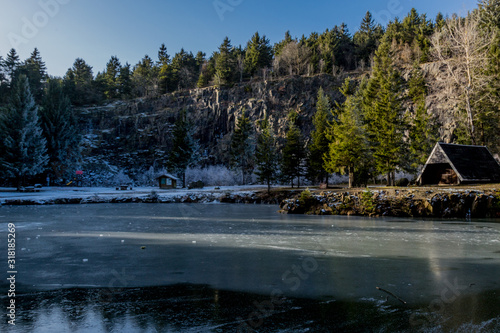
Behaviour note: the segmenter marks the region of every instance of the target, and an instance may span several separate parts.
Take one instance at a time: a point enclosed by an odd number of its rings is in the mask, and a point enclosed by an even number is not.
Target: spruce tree
[[[170,79],[171,74],[171,70],[170,66],[171,62],[170,56],[167,52],[167,47],[163,43],[158,52],[158,56],[159,78],[158,77],[159,85],[159,93],[164,94],[169,91],[170,87],[169,86],[171,78]]]
[[[382,27],[380,25],[376,25],[373,19],[372,14],[368,11],[363,19],[361,23],[360,28],[354,35],[353,40],[357,50],[357,54],[360,59],[367,65],[371,55],[377,50],[378,42],[382,35],[383,31]]]
[[[169,67],[169,73],[170,77],[168,81],[170,86],[171,90],[182,89],[189,89],[194,87],[197,76],[198,70],[195,57],[191,52],[187,52],[182,48],[180,52],[176,53]]]
[[[307,175],[310,180],[324,182],[328,183],[328,173],[324,166],[323,157],[326,152],[327,154],[329,142],[326,136],[328,123],[330,116],[332,112],[329,99],[325,94],[321,86],[317,94],[316,111],[312,119],[312,121],[314,128],[311,134],[310,144],[308,146],[307,171]]]
[[[256,165],[257,171],[255,172],[260,182],[265,182],[268,188],[268,192],[270,194],[271,182],[274,181],[277,175],[277,163],[278,163],[276,147],[276,140],[272,128],[267,118],[260,123],[261,132],[257,139],[257,142],[255,154]]]
[[[376,53],[372,75],[364,91],[363,100],[363,116],[366,124],[371,146],[377,169],[381,173],[387,174],[388,185],[394,185],[394,172],[401,162],[403,146],[404,121],[403,116],[403,109],[400,97],[402,91],[401,80],[399,74],[393,65],[390,50],[390,42],[385,37]]]
[[[408,95],[411,99],[413,104],[413,113],[410,120],[409,135],[409,153],[405,160],[406,163],[405,168],[411,172],[417,172],[419,168],[425,164],[426,160],[435,144],[436,139],[433,133],[436,129],[432,125],[431,118],[427,113],[426,103],[427,87],[423,74],[417,62],[415,63],[408,82]]]
[[[167,48],[164,43],[160,46],[160,48],[158,52],[159,65],[168,65],[170,62],[170,57],[168,53],[167,52]]]
[[[71,68],[67,72],[64,78],[64,86],[65,92],[69,97],[72,103],[79,106],[96,102],[98,98],[93,88],[93,80],[94,80],[92,68],[82,58],[77,58]]]
[[[355,170],[359,165],[363,158],[367,154],[368,146],[364,126],[362,125],[360,113],[361,109],[361,105],[360,98],[356,95],[347,95],[345,101],[340,107],[338,119],[331,122],[331,128],[328,132],[329,146],[328,152],[324,154],[325,167],[330,172],[335,172],[339,170],[349,175],[349,189],[355,184]]]
[[[224,85],[227,84],[231,84],[234,73],[235,62],[233,56],[233,48],[230,41],[227,36],[219,47],[219,50],[215,58],[216,63],[215,65],[215,69],[217,77],[219,78],[220,84]]]
[[[271,66],[272,61],[272,48],[269,43],[269,40],[264,36],[260,37],[259,33],[257,31],[252,38],[247,44],[244,55],[244,64],[245,72],[252,76],[260,69]]]
[[[6,59],[4,61],[3,65],[6,73],[10,81],[11,88],[13,86],[15,79],[15,73],[18,68],[21,64],[19,56],[14,48],[12,48],[7,55]]]
[[[42,102],[43,94],[43,85],[47,78],[46,66],[41,57],[40,53],[36,47],[30,57],[24,63],[21,67],[23,73],[28,77],[30,84],[30,88],[33,95],[37,104]]]
[[[132,89],[133,91],[132,80],[131,75],[132,75],[130,63],[127,63],[121,67],[120,70],[117,81],[118,85],[119,95],[120,93],[121,98],[131,98],[132,96]]]
[[[437,16],[436,14],[435,25],[435,30],[438,31],[439,31],[445,26],[446,22],[442,13],[440,12],[438,12]]]
[[[156,93],[155,89],[157,81],[157,71],[158,69],[155,65],[154,61],[146,54],[142,60],[135,66],[133,70],[132,79],[135,90],[135,95],[142,97],[152,95]]]
[[[39,120],[38,109],[30,90],[29,79],[24,75],[20,75],[14,83],[10,103],[2,118],[1,125],[1,130],[3,137],[1,149],[1,164],[7,177],[15,179],[18,189],[25,184],[28,177],[36,176],[44,171],[48,161],[46,144],[46,140],[43,135]]]
[[[286,143],[282,150],[281,172],[283,178],[291,183],[291,187],[293,188],[295,178],[297,178],[298,187],[300,187],[300,177],[302,177],[304,173],[303,163],[306,156],[304,146],[302,135],[299,128],[296,125],[292,115],[289,120],[289,128],[286,135]]]
[[[119,76],[121,68],[121,64],[119,60],[116,56],[112,56],[106,66],[106,71],[104,75],[104,80],[105,88],[104,93],[107,99],[112,99],[119,97]]]
[[[1,55],[0,58],[0,106],[4,105],[7,101],[8,89],[8,82],[5,74],[4,67],[4,61]]]
[[[246,175],[252,173],[254,166],[254,152],[255,148],[254,135],[254,130],[248,117],[243,114],[238,118],[236,126],[231,139],[230,156],[230,163],[233,167],[241,170],[242,176],[242,184],[246,184]]]
[[[283,40],[279,42],[274,45],[274,53],[275,57],[278,57],[286,46],[293,41],[292,37],[291,36],[290,31],[286,31],[285,35]]]
[[[63,179],[72,175],[81,158],[80,149],[80,137],[76,118],[73,111],[69,98],[64,94],[61,81],[55,79],[50,79],[40,112],[40,117],[42,130],[47,143],[47,151],[49,158],[49,165],[52,175],[59,179]]]
[[[484,68],[484,74],[488,78],[487,82],[482,88],[480,92],[481,100],[478,107],[481,111],[477,113],[476,117],[479,124],[479,134],[480,140],[483,145],[488,145],[494,152],[500,152],[500,114],[500,0],[479,0],[480,33],[485,34],[489,34],[493,33],[493,40],[489,47],[487,64]]]

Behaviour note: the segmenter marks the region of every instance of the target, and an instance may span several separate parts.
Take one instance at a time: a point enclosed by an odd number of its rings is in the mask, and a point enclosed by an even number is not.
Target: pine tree
[[[121,68],[121,64],[119,60],[116,56],[112,56],[106,66],[106,71],[104,74],[104,80],[105,88],[104,93],[107,99],[113,99],[119,97],[119,76]]]
[[[53,176],[59,179],[64,179],[72,175],[81,157],[80,150],[80,137],[76,118],[73,111],[69,98],[64,94],[61,81],[54,79],[50,79],[48,85],[47,90],[40,112],[41,125],[47,144],[47,151],[49,158],[49,165]]]
[[[254,159],[253,161],[255,147],[254,138],[254,130],[249,119],[243,114],[238,118],[236,126],[231,139],[230,159],[230,164],[235,168],[240,169],[242,173],[242,184],[246,184],[246,175],[252,173],[254,166]]]
[[[362,125],[360,116],[361,104],[360,98],[356,95],[347,95],[345,101],[340,107],[338,119],[331,122],[331,128],[328,132],[327,138],[329,141],[328,152],[324,154],[325,167],[330,172],[335,172],[339,170],[349,175],[349,189],[355,184],[355,170],[359,165],[363,158],[367,154],[368,146],[364,126]],[[344,86],[349,85],[348,80]]]
[[[173,135],[172,148],[170,152],[167,164],[168,169],[174,172],[182,178],[183,188],[186,188],[186,179],[185,172],[188,167],[197,161],[197,155],[198,145],[193,137],[191,124],[187,121],[187,115],[185,110],[180,112],[174,128]]]
[[[284,179],[289,180],[293,189],[295,177],[297,179],[298,187],[300,187],[300,179],[303,175],[303,163],[306,156],[304,146],[302,135],[299,128],[296,126],[293,115],[289,121],[290,125],[286,135],[286,143],[282,150],[281,172]]]
[[[27,177],[35,176],[43,172],[48,160],[46,145],[46,141],[42,134],[42,130],[39,123],[38,108],[30,91],[29,79],[22,74],[14,83],[11,97],[11,101],[6,111],[3,115],[1,123],[1,130],[3,137],[1,151],[1,163],[7,176],[16,180],[19,188],[24,185]]]
[[[323,182],[325,179],[328,184],[328,173],[325,169],[323,159],[324,154],[328,152],[328,140],[326,136],[329,117],[332,112],[329,100],[320,86],[317,95],[316,111],[312,120],[314,129],[311,133],[311,141],[308,147],[307,172],[308,177],[310,180]]]
[[[396,167],[400,165],[402,155],[404,126],[403,115],[403,110],[400,98],[401,92],[401,79],[397,71],[393,66],[390,51],[390,43],[385,37],[376,53],[372,75],[365,89],[363,98],[364,120],[367,125],[367,132],[369,136],[377,170],[381,173],[387,173],[388,185],[394,185],[394,174]]]
[[[260,182],[265,182],[268,188],[268,192],[270,194],[271,182],[274,181],[277,175],[277,163],[278,163],[276,147],[276,140],[272,128],[267,118],[260,123],[261,132],[257,139],[257,143],[256,147],[255,156],[257,171],[255,172]]]

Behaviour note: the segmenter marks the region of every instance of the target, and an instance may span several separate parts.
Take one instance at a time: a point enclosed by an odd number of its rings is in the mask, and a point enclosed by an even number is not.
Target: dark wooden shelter
[[[160,176],[156,179],[158,180],[160,189],[176,189],[177,187],[177,182],[179,179],[169,174],[165,174]]]
[[[500,166],[486,146],[461,145],[453,144],[437,143],[417,179],[417,183],[421,185],[454,185],[472,183],[489,183],[500,182]]]

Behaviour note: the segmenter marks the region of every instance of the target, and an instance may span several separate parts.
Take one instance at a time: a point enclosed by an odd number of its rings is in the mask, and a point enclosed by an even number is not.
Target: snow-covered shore
[[[161,190],[155,187],[140,187],[129,190],[116,190],[115,188],[103,187],[46,187],[37,192],[19,192],[12,188],[0,188],[0,205],[33,205],[56,204],[96,203],[115,202],[157,202],[161,203],[178,202],[257,202],[262,199],[257,193],[265,191],[266,187],[259,185],[249,185],[247,186],[236,186],[206,187],[202,189],[191,189]]]

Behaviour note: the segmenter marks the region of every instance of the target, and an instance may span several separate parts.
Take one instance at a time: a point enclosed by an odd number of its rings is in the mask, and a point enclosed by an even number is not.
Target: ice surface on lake
[[[417,304],[425,309],[433,302],[487,294],[499,290],[500,262],[500,224],[490,220],[472,222],[401,219],[396,218],[376,219],[348,217],[295,216],[278,214],[276,206],[255,205],[149,204],[99,204],[54,206],[0,207],[0,213],[3,217],[0,237],[5,238],[9,221],[16,224],[19,249],[29,248],[18,252],[19,270],[17,285],[20,293],[90,286],[107,289],[176,285],[180,284],[205,285],[213,289],[252,293],[269,297],[275,290],[286,296],[322,300],[372,302],[381,311],[394,311],[385,306],[400,303],[396,298],[376,288],[387,290],[409,304]]]

